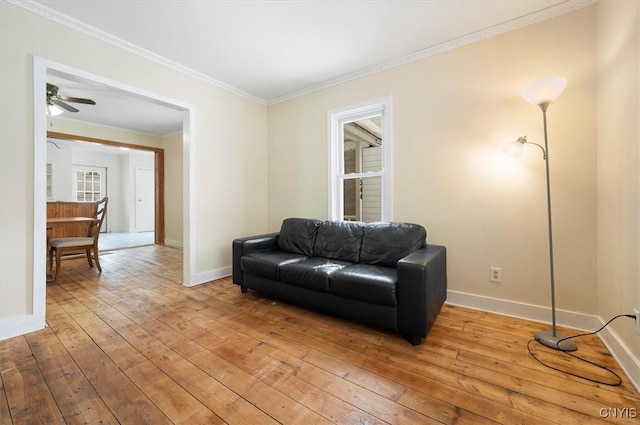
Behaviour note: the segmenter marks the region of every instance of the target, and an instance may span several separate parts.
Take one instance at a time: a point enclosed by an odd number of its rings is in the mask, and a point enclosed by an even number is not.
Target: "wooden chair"
[[[75,237],[57,238],[49,240],[49,261],[50,273],[53,266],[53,258],[55,253],[56,266],[53,278],[55,280],[60,269],[62,257],[68,255],[86,254],[89,265],[93,269],[93,259],[95,261],[98,271],[102,271],[101,266],[99,261],[98,246],[100,231],[107,212],[108,197],[105,197],[96,203],[94,216],[95,221],[89,225],[86,237]]]

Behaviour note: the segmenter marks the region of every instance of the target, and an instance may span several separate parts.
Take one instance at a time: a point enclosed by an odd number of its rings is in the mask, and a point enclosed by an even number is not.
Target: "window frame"
[[[328,111],[328,219],[343,221],[344,213],[343,184],[345,179],[378,177],[382,178],[381,220],[385,222],[392,221],[392,169],[391,108],[391,97],[387,97]],[[382,131],[382,167],[380,171],[372,172],[344,174],[344,137],[343,126],[348,123],[371,117],[381,115]]]
[[[95,202],[107,196],[107,178],[108,168],[105,166],[96,166],[90,165],[72,164],[72,191],[74,202]],[[82,173],[86,176],[87,173],[97,174],[100,176],[99,183],[99,192],[91,190],[78,190],[78,173]],[[78,200],[78,192],[87,193],[97,193],[97,199],[85,200]],[[86,184],[84,179],[83,183],[86,189]],[[95,199],[95,196],[91,197]]]

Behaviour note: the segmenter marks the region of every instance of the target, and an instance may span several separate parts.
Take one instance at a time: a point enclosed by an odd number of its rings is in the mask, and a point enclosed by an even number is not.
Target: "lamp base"
[[[553,331],[540,331],[535,334],[535,340],[546,346],[557,350],[564,351],[577,351],[577,345],[571,340],[564,340],[559,343],[560,339],[561,340],[567,337],[557,332],[556,331],[555,336]]]

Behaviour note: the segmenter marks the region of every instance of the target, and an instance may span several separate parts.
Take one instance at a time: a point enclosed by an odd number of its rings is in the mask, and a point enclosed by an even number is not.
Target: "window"
[[[106,168],[102,167],[78,166],[74,166],[73,169],[75,180],[75,199],[79,202],[94,202],[103,198],[106,193]]]
[[[390,98],[380,100],[329,112],[329,185],[329,215],[331,219],[370,222],[391,220],[391,186],[390,155],[391,151],[390,124]]]

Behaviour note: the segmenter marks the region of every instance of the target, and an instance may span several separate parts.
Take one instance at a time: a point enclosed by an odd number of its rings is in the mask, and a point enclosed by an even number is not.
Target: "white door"
[[[135,228],[137,232],[153,231],[155,226],[155,204],[154,199],[155,191],[154,170],[151,168],[136,168],[135,173]]]

